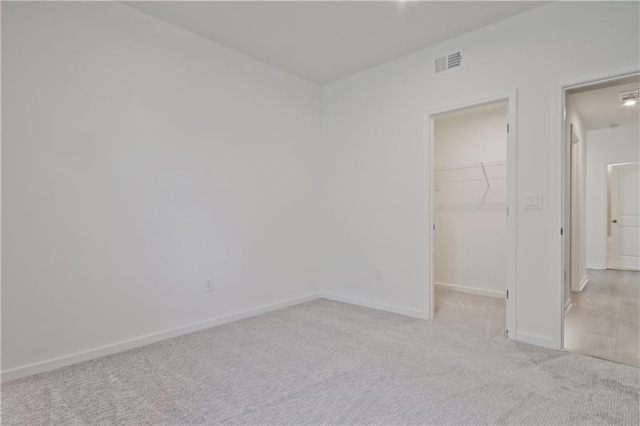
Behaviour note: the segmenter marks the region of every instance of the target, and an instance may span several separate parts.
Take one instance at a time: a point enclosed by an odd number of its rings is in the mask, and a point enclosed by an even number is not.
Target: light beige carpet
[[[489,338],[468,329],[431,322],[325,300],[319,300],[24,379],[7,383],[2,386],[2,424],[101,424],[105,425],[194,424],[584,424],[639,425],[638,369],[594,358],[519,344],[499,336]]]

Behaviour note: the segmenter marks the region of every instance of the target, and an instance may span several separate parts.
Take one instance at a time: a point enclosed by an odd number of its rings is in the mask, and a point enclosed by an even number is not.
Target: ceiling
[[[619,92],[640,89],[640,76],[635,76],[622,80],[601,84],[594,86],[582,88],[569,92],[568,99],[571,104],[575,109],[581,120],[586,131],[595,130],[607,128],[614,124],[622,126],[636,124],[640,124],[640,103],[633,106],[624,106],[620,100]]]
[[[310,81],[322,84],[336,80],[404,55],[537,7],[547,2],[507,1],[486,2],[482,1],[455,2],[437,1],[395,1],[151,1],[125,2],[125,4]]]

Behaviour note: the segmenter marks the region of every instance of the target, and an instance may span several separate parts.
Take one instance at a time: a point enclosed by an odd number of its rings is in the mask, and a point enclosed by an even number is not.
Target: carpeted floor
[[[424,321],[322,299],[36,376],[2,384],[2,424],[121,424],[132,425],[159,424],[595,424],[639,425],[639,369],[593,358],[516,343],[501,336],[488,337],[468,329],[435,321]]]

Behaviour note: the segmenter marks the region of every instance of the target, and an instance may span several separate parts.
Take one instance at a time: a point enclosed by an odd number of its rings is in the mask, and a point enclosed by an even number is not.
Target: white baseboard
[[[564,315],[566,315],[573,306],[572,300],[570,297],[565,303],[564,311]]]
[[[322,293],[321,297],[332,300],[359,306],[366,307],[403,315],[420,319],[428,319],[424,312],[420,310],[402,307],[371,301],[344,296],[331,293]]]
[[[84,361],[147,345],[163,340],[231,322],[314,300],[322,297],[318,292],[304,296],[298,297],[219,317],[179,327],[100,347],[28,365],[7,370],[1,372],[1,381],[4,382],[56,369]]]
[[[603,270],[607,269],[606,266],[605,266],[598,264],[587,264],[586,267],[588,269],[592,269]]]
[[[435,282],[435,287],[445,290],[454,291],[473,294],[477,295],[493,297],[505,299],[506,297],[506,291],[491,290],[478,288],[459,285],[449,284],[447,283]]]
[[[587,275],[585,275],[580,282],[579,286],[579,290],[577,291],[583,291],[589,281],[589,279]]]
[[[552,349],[556,349],[553,343],[553,339],[545,336],[541,336],[523,332],[517,332],[517,341],[538,346],[540,346]]]

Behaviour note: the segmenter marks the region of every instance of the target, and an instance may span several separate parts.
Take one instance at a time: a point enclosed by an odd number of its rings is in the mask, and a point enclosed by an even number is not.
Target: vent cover
[[[436,74],[454,69],[460,68],[462,64],[462,55],[461,51],[456,51],[436,59],[435,62],[435,72]]]
[[[640,89],[636,89],[636,90],[629,91],[619,92],[620,102],[624,102],[628,100],[638,100],[640,97]]]

